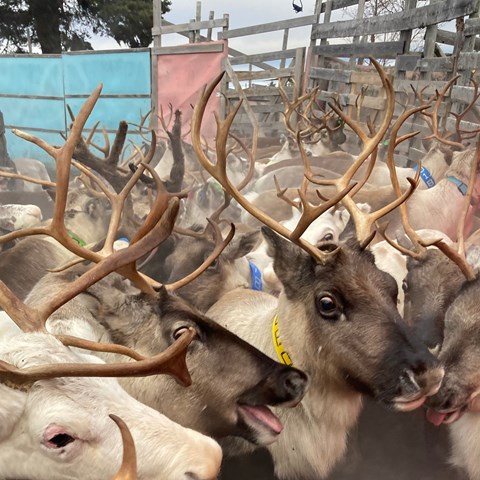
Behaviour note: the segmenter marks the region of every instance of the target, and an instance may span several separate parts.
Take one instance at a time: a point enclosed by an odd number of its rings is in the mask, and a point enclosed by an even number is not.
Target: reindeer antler
[[[331,257],[331,253],[323,252],[308,242],[300,238],[308,223],[312,221],[337,202],[352,189],[354,185],[347,186],[344,190],[340,192],[329,202],[313,208],[304,198],[304,210],[299,224],[293,233],[249,202],[246,198],[230,181],[227,174],[227,166],[226,143],[231,125],[241,105],[241,101],[223,122],[215,115],[217,127],[216,145],[217,163],[212,164],[203,150],[201,142],[201,126],[203,117],[208,100],[212,94],[214,89],[223,76],[223,72],[203,91],[200,99],[195,107],[192,119],[192,140],[194,149],[201,164],[239,204],[263,223],[271,228],[281,235],[293,241],[319,261],[324,263]]]
[[[371,230],[377,220],[393,210],[407,199],[413,192],[416,186],[416,182],[409,178],[410,187],[403,195],[388,205],[375,212],[367,213],[358,208],[352,197],[364,185],[373,169],[379,144],[389,127],[394,112],[395,102],[395,96],[392,83],[376,60],[370,58],[380,77],[386,93],[386,101],[385,114],[379,129],[370,136],[361,128],[360,124],[350,118],[335,104],[329,105],[357,135],[363,143],[363,149],[352,164],[342,176],[336,179],[317,179],[311,169],[308,158],[301,144],[298,145],[306,170],[305,176],[313,183],[320,185],[334,185],[338,192],[343,191],[350,182],[355,174],[370,155],[372,156],[365,177],[350,194],[343,197],[342,203],[349,212],[355,224],[357,237],[362,247],[366,247],[373,237]]]
[[[146,280],[136,270],[135,263],[137,259],[151,251],[170,235],[178,210],[179,202],[178,198],[166,198],[159,194],[154,208],[127,248],[117,252],[111,252],[110,246],[104,256],[84,248],[69,240],[63,220],[67,195],[69,175],[73,152],[81,135],[82,129],[101,91],[101,84],[86,101],[72,127],[71,132],[64,146],[59,148],[52,147],[42,140],[27,134],[19,133],[20,136],[29,140],[40,146],[55,158],[57,175],[57,192],[53,220],[50,226],[23,230],[18,236],[24,236],[30,233],[40,233],[52,236],[74,253],[98,263],[84,273],[70,284],[58,295],[33,308],[25,304],[19,299],[0,280],[0,305],[24,332],[45,331],[45,324],[50,315],[67,302],[112,272],[117,270],[129,278],[146,291],[156,293]],[[100,350],[126,354],[138,361],[122,364],[63,364],[39,366],[21,370],[4,362],[0,362],[0,381],[22,384],[31,383],[42,378],[51,378],[59,376],[120,376],[151,375],[159,373],[168,373],[174,376],[184,384],[189,384],[190,380],[185,362],[186,348],[195,334],[191,331],[186,333],[164,353],[151,358],[147,358],[129,349],[116,345],[105,346],[77,338],[66,336],[56,336],[64,344],[92,350]],[[119,213],[112,215],[109,232],[118,226]]]
[[[122,419],[116,415],[110,414],[110,418],[116,423],[121,432],[123,445],[123,458],[121,467],[115,476],[112,480],[137,480],[136,450],[133,438],[128,428],[128,427]]]

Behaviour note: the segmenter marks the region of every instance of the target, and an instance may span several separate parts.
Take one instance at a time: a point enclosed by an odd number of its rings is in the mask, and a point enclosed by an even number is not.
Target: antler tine
[[[398,132],[405,121],[413,114],[424,111],[434,99],[432,99],[426,104],[424,103],[418,107],[415,107],[405,112],[398,118],[393,127],[391,133],[391,140],[388,145],[387,156],[387,165],[389,169],[391,182],[397,198],[402,198],[402,193],[401,188],[399,183],[394,160],[394,152],[399,143],[418,134],[420,132],[412,132],[397,139]],[[421,238],[413,228],[409,222],[406,204],[402,202],[399,207],[403,226],[406,234],[410,239],[414,247],[414,252],[398,246],[386,235],[385,228],[381,233],[388,243],[398,249],[403,253],[411,256],[415,258],[419,258],[425,255],[427,246],[432,245],[421,239]],[[417,170],[415,178],[415,185],[418,181],[421,170],[421,164],[419,164]]]
[[[115,476],[112,480],[137,480],[136,455],[134,440],[125,422],[118,416],[110,414],[110,418],[116,423],[121,432],[123,447],[123,458],[121,467]]]
[[[448,90],[451,89],[460,76],[461,75],[457,75],[448,82],[440,92],[436,91],[436,98],[435,103],[433,107],[432,112],[423,112],[423,114],[431,119],[431,124],[432,134],[426,137],[426,139],[435,139],[444,144],[448,146],[453,147],[463,150],[466,148],[460,143],[452,141],[447,139],[446,137],[442,137],[439,132],[438,117],[438,111],[445,96]]]
[[[373,169],[373,163],[376,158],[376,154],[379,144],[386,132],[393,116],[395,104],[395,96],[392,84],[380,65],[375,59],[370,58],[380,77],[384,88],[386,92],[386,103],[385,114],[381,124],[377,132],[370,138],[361,127],[359,123],[351,119],[335,104],[329,105],[341,119],[359,136],[363,143],[363,148],[357,158],[342,176],[336,179],[316,179],[312,173],[311,169],[305,168],[305,176],[313,183],[320,185],[334,185],[338,192],[345,191],[353,176],[369,156],[373,154],[369,170]],[[371,228],[376,220],[398,206],[402,202],[398,199],[390,205],[385,207],[377,212],[369,213],[362,212],[355,203],[351,195],[345,195],[342,200],[343,204],[349,212],[355,224],[358,239],[363,247],[372,237]],[[414,186],[412,182],[409,192],[402,199],[403,202],[413,191]],[[304,165],[309,166],[303,151],[302,156],[304,161]],[[366,182],[368,176],[362,181]]]
[[[296,202],[292,200],[287,196],[284,194],[287,192],[288,188],[281,188],[278,180],[276,175],[274,175],[274,180],[277,193],[277,197],[283,200],[288,204],[297,210],[301,212],[302,211],[301,206],[301,202]]]
[[[235,235],[235,228],[234,224],[230,224],[231,228],[224,240],[223,239],[218,225],[210,219],[207,219],[214,232],[214,236],[216,245],[213,251],[197,269],[185,277],[171,284],[164,285],[170,291],[174,291],[182,287],[191,282],[207,269],[218,257],[223,251]]]
[[[244,142],[233,133],[229,132],[229,136],[230,136],[236,140],[242,149],[246,154],[248,158],[249,166],[246,176],[236,188],[240,191],[246,187],[253,177],[255,172],[256,150],[256,144],[257,132],[254,132],[253,136],[254,140],[252,148],[253,152],[249,150]]]
[[[163,129],[166,133],[168,130],[168,125],[170,124],[172,116],[173,116],[173,108],[172,104],[169,104],[170,113],[170,117],[168,123],[165,122],[165,120],[163,111],[163,107],[164,106],[160,105],[160,115],[157,116],[159,119],[161,123]]]
[[[220,81],[224,73],[222,73],[211,83],[209,87],[204,89],[198,102],[195,107],[192,119],[192,144],[199,161],[208,172],[212,176],[221,183],[222,187],[246,210],[264,224],[268,226],[284,237],[290,239],[292,233],[288,229],[260,210],[247,200],[230,181],[227,176],[226,163],[226,142],[229,130],[237,112],[241,105],[241,101],[236,107],[222,122],[215,114],[217,129],[216,145],[217,163],[213,165],[203,150],[201,142],[201,129],[203,117],[207,103],[213,92],[216,86]],[[327,253],[321,251],[311,244],[300,237],[294,242],[323,264],[332,256]]]
[[[105,159],[107,159],[109,155],[110,151],[110,141],[105,126],[102,126],[102,131],[104,139],[105,144],[104,148],[90,140],[89,145],[90,145],[99,151],[103,153]]]
[[[480,129],[478,129],[471,131],[466,131],[461,129],[460,126],[461,122],[466,114],[471,110],[477,101],[480,97],[479,89],[478,88],[478,84],[474,78],[470,80],[474,87],[474,93],[473,97],[471,101],[465,108],[462,112],[458,114],[454,112],[449,113],[455,117],[455,128],[459,141],[467,139],[469,134],[474,134],[479,133]]]
[[[53,147],[43,140],[37,137],[15,129],[12,130],[14,134],[37,145],[54,158],[56,163],[56,176],[57,190],[52,222],[48,227],[35,227],[16,231],[1,237],[0,241],[3,242],[28,235],[45,234],[53,237],[73,253],[78,254],[84,250],[74,241],[70,238],[63,222],[66,205],[71,162],[74,150],[80,138],[85,123],[101,93],[102,84],[99,85],[85,102],[73,124],[65,144],[61,147]]]
[[[119,162],[120,156],[125,143],[128,130],[128,122],[121,120],[119,124],[114,140],[112,148],[108,155],[106,157],[106,161],[113,166],[117,166]]]
[[[88,137],[85,139],[85,143],[88,145],[92,143],[91,142],[100,122],[99,119],[93,126],[89,133]]]
[[[304,101],[315,96],[317,91],[318,93],[318,88],[316,88],[311,91],[306,93],[300,97],[295,98],[291,103],[283,87],[279,83],[278,89],[281,96],[286,106],[286,110],[284,113],[284,120],[287,130],[294,134],[295,134],[297,129],[291,125],[291,116]]]
[[[73,122],[75,121],[75,117],[73,111],[70,106],[71,105],[67,104],[66,107],[71,120]]]
[[[186,364],[186,349],[195,336],[193,329],[184,333],[171,345],[164,351],[150,358],[145,357],[134,362],[101,364],[62,363],[41,365],[25,368],[19,368],[0,360],[0,382],[18,385],[29,385],[36,381],[62,377],[129,377],[148,376],[162,374],[169,374],[185,387],[191,385],[191,379]],[[89,349],[90,342],[86,342],[86,346],[80,343],[74,346]],[[109,349],[115,353],[123,352]]]
[[[298,223],[294,230],[290,235],[290,240],[294,242],[298,241],[302,235],[314,220],[315,220],[326,211],[342,200],[357,184],[353,183],[345,188],[345,189],[339,192],[329,200],[318,206],[314,206],[307,201],[306,190],[300,189],[298,191],[302,205],[302,214]]]
[[[19,174],[4,171],[0,170],[0,177],[19,179],[28,182],[45,186],[55,188],[57,183],[44,180],[42,180]]]

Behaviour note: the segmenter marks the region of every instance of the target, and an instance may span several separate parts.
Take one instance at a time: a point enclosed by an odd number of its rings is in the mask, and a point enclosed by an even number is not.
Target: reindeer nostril
[[[306,389],[308,382],[308,378],[303,372],[296,370],[292,370],[287,373],[284,379],[285,392],[293,398],[295,398],[303,395]]]
[[[199,478],[198,475],[195,474],[190,472],[187,472],[185,475],[185,480],[200,480],[200,476]]]

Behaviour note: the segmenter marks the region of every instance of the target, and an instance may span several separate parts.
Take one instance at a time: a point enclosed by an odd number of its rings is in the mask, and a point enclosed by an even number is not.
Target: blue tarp
[[[86,128],[90,128],[98,119],[107,130],[112,143],[119,121],[124,120],[139,124],[141,114],[145,114],[151,107],[151,62],[149,49],[133,49],[104,52],[78,52],[59,55],[0,55],[0,110],[3,114],[6,127],[7,145],[10,158],[29,157],[36,158],[48,163],[52,162],[51,158],[40,148],[16,136],[11,132],[11,128],[17,128],[41,138],[54,145],[61,145],[64,141],[61,134],[67,134],[70,121],[66,108],[67,103],[76,115],[85,100],[100,82],[103,83],[102,96],[99,100],[87,123]],[[95,138],[96,143],[103,143],[103,136],[98,133]],[[137,135],[128,136],[137,144],[141,143]],[[128,130],[137,130],[134,126]]]

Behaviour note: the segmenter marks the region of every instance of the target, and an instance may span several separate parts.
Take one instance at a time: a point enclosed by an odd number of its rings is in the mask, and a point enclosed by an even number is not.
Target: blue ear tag
[[[263,289],[262,275],[260,270],[259,269],[253,262],[249,261],[249,263],[251,274],[252,290],[262,291]]]
[[[422,166],[421,170],[420,171],[420,176],[427,186],[429,188],[430,188],[434,187],[436,183],[434,179],[431,175],[427,168],[426,168]],[[418,165],[417,165],[413,167],[413,170],[416,171],[418,170]]]

